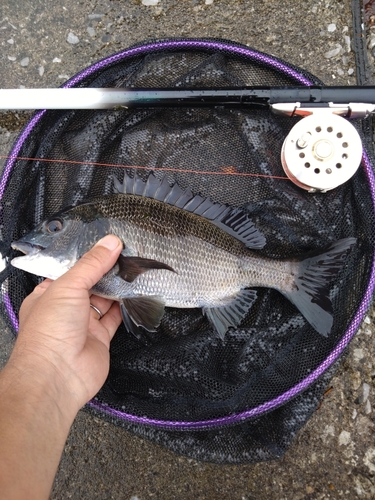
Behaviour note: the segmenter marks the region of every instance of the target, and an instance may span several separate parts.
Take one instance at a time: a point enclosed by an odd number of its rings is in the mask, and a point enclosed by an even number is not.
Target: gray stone
[[[27,67],[29,65],[30,59],[29,57],[23,57],[25,58],[21,59],[20,64],[22,67]]]
[[[324,57],[328,59],[335,57],[342,54],[343,53],[343,49],[341,45],[337,43],[336,47],[324,53]]]
[[[71,44],[77,44],[79,43],[79,39],[74,33],[70,32],[69,33],[67,37],[67,42]]]
[[[87,16],[89,20],[99,21],[103,18],[104,14],[98,13],[92,13]]]
[[[370,388],[369,384],[365,383],[363,383],[362,392],[363,390],[363,402],[366,402],[369,396],[370,392]]]
[[[350,52],[351,50],[351,41],[350,36],[346,35],[345,34],[344,39],[346,47],[346,52]]]
[[[89,26],[88,28],[87,26],[87,31],[90,36],[93,37],[95,36],[95,30],[94,28]]]

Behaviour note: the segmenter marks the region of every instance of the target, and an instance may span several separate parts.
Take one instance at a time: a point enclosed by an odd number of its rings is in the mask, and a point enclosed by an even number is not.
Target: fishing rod
[[[297,87],[244,86],[246,87],[194,88],[65,88],[28,89],[0,89],[0,110],[53,109],[112,109],[118,107],[130,108],[145,107],[213,107],[217,106],[238,107],[270,107],[275,110],[279,110],[281,104],[290,104],[299,103],[299,107],[310,107],[314,108],[335,107],[345,108],[348,114],[357,112],[368,114],[375,111],[375,86],[321,86]]]
[[[0,110],[51,109],[112,109],[180,107],[227,107],[249,109],[268,109],[277,114],[304,117],[295,124],[285,139],[281,152],[281,163],[288,178],[298,186],[310,192],[326,192],[344,183],[354,175],[360,165],[362,157],[362,142],[358,132],[348,119],[367,117],[375,112],[375,86],[318,86],[255,86],[208,88],[73,88],[37,89],[0,89]]]

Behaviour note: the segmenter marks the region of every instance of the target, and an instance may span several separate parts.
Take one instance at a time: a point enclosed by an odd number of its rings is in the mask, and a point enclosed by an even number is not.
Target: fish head
[[[53,215],[42,222],[31,231],[18,240],[10,244],[14,250],[21,251],[24,255],[12,259],[11,264],[15,267],[30,273],[47,278],[56,279],[70,269],[82,255],[86,251],[95,244],[95,235],[96,231],[87,231],[87,227],[91,223],[82,217],[82,210],[77,207],[73,207]],[[96,239],[101,238],[100,234]]]

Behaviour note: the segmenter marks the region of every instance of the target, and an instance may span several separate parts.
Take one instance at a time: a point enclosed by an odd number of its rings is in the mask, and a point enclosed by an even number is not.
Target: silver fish
[[[104,235],[111,233],[121,237],[124,248],[116,264],[92,289],[93,293],[119,301],[124,322],[129,330],[137,334],[142,327],[149,331],[155,331],[163,316],[165,307],[188,308],[200,308],[223,339],[228,328],[239,325],[257,298],[255,287],[269,287],[277,290],[290,300],[317,331],[324,336],[328,335],[333,324],[332,307],[328,294],[328,286],[345,262],[348,252],[356,243],[356,238],[347,238],[332,243],[319,255],[300,260],[276,260],[263,257],[257,251],[265,245],[265,238],[257,229],[244,211],[223,205],[181,189],[176,183],[171,187],[166,178],[161,181],[151,174],[145,182],[137,175],[133,178],[126,174],[123,185],[115,178],[115,187],[119,193],[92,200],[54,214],[11,246],[26,255],[14,258],[11,262],[13,266],[34,274],[55,279],[65,272]]]

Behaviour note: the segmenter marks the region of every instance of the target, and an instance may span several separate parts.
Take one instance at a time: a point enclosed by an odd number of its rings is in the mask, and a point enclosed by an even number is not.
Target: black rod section
[[[254,86],[239,88],[213,88],[147,89],[118,89],[118,91],[125,90],[124,103],[127,107],[192,106],[266,106],[277,103],[288,103],[299,102],[303,105],[314,104],[325,104],[332,102],[337,104],[358,103],[375,103],[375,86],[335,86],[285,87]]]

